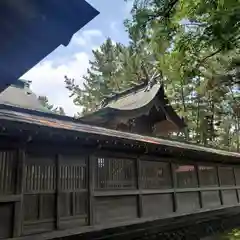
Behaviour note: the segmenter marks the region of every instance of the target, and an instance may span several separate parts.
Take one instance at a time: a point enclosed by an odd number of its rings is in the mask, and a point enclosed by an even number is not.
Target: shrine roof
[[[89,124],[98,125],[103,125],[108,122],[114,119],[119,119],[119,121],[126,121],[129,119],[136,118],[143,115],[147,115],[154,105],[157,105],[161,110],[168,120],[172,121],[180,130],[185,127],[184,121],[178,116],[172,107],[169,103],[165,95],[163,86],[159,83],[155,83],[151,85],[145,82],[135,86],[122,92],[116,93],[111,96],[106,97],[98,110],[94,112],[81,117],[81,121]]]
[[[13,84],[6,88],[4,91],[0,92],[0,104],[18,107],[21,108],[34,110],[39,111],[50,112],[49,110],[42,105],[35,94],[30,90],[29,86],[29,82],[24,80],[18,80]]]

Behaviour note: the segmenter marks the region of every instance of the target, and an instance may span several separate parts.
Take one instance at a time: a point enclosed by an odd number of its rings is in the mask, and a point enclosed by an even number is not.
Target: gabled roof
[[[48,109],[43,106],[42,105],[38,100],[37,96],[30,90],[28,82],[23,80],[18,80],[13,84],[0,93],[0,104],[8,105],[9,106],[13,106],[21,108],[34,110],[39,111],[50,112]]]
[[[112,97],[107,99],[108,102],[104,108],[109,108],[121,110],[127,110],[129,111],[141,108],[148,105],[156,95],[160,89],[161,85],[160,84],[156,84],[153,86],[148,90],[147,90],[145,85],[142,85],[140,89],[139,85],[138,88],[134,88],[118,94],[118,95]]]
[[[100,13],[84,0],[1,0],[0,2],[0,34],[1,38],[0,51],[0,91],[1,91],[14,82],[35,65],[60,45],[67,45],[74,33],[75,33]]]
[[[158,83],[151,85],[143,83],[132,88],[122,92],[106,98],[103,102],[101,108],[98,110],[81,118],[81,121],[85,122],[89,124],[98,125],[102,125],[110,121],[117,120],[127,120],[132,118],[136,118],[143,115],[147,115],[154,105],[157,104],[165,115],[168,120],[172,122],[180,129],[185,127],[184,121],[179,117],[169,103],[164,93],[164,89],[162,85]]]

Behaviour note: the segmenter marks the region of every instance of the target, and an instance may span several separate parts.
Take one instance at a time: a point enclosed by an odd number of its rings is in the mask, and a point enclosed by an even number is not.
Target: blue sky
[[[82,109],[73,105],[72,99],[69,98],[69,92],[65,89],[64,82],[64,75],[75,78],[78,84],[81,85],[83,81],[81,77],[85,74],[92,56],[91,51],[97,48],[109,37],[115,42],[128,43],[128,36],[123,25],[123,21],[130,16],[131,3],[127,3],[122,0],[87,0],[90,4],[100,11],[99,15],[73,36],[71,41],[67,47],[61,46],[50,54],[21,78],[31,80],[32,84],[31,89],[38,95],[43,95],[47,96],[52,104],[63,107],[68,115],[74,115],[74,113]]]

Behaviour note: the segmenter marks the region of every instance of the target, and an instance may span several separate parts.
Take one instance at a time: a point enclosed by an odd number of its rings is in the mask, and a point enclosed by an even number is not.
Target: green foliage
[[[151,63],[148,58],[147,49],[142,49],[141,54],[137,54],[133,47],[127,47],[120,44],[119,43],[115,44],[108,38],[105,43],[97,50],[91,51],[93,52],[94,60],[90,62],[90,67],[85,76],[83,76],[84,83],[82,88],[76,84],[74,79],[69,79],[66,75],[65,79],[66,87],[71,93],[70,97],[72,97],[75,104],[83,107],[83,114],[94,111],[98,108],[102,101],[105,97],[130,87],[146,79],[146,74],[152,71],[150,67]]]
[[[221,239],[224,240],[239,240],[240,238],[240,231],[237,229],[233,229],[235,230],[231,230],[233,231],[229,233],[224,235]]]
[[[38,98],[39,102],[43,105],[42,106],[54,113],[61,115],[65,115],[64,109],[61,107],[54,107],[54,105],[51,105],[49,102],[48,98],[45,96],[39,96]]]
[[[150,43],[152,52],[154,54],[158,71],[162,73],[167,94],[172,104],[181,116],[183,116],[188,125],[188,129],[185,131],[184,139],[210,146],[224,148],[230,150],[239,150],[240,121],[239,110],[239,93],[237,84],[239,83],[239,69],[240,10],[240,1],[234,0],[211,0],[207,1],[199,0],[195,1],[191,0],[135,0],[133,5],[132,14],[132,19],[125,21],[125,25],[129,30],[129,34],[132,41],[136,47],[143,44],[142,39]]]
[[[75,83],[74,79],[70,79],[67,77],[65,77],[65,82],[68,90],[69,89],[76,105],[84,106],[84,112],[90,112],[96,110],[99,105],[104,98],[106,96],[110,94],[114,91],[121,90],[122,86],[120,75],[120,68],[119,64],[121,55],[124,50],[124,46],[117,44],[116,45],[108,38],[105,43],[97,50],[92,51],[95,60],[90,62],[91,67],[87,70],[87,75],[83,76],[84,81],[83,88],[81,88],[77,85]]]
[[[66,78],[65,82],[76,104],[84,107],[84,113],[96,110],[106,96],[130,87],[142,81],[149,81],[152,77],[157,75],[164,86],[170,102],[180,116],[183,116],[188,126],[182,134],[174,134],[169,137],[215,147],[239,151],[240,147],[240,53],[240,0],[134,0],[130,18],[124,22],[126,29],[129,34],[130,41],[128,47],[118,43],[114,44],[109,38],[99,49],[93,52],[93,60],[90,64],[87,75],[83,77],[84,81],[84,87],[78,86],[73,79]]]

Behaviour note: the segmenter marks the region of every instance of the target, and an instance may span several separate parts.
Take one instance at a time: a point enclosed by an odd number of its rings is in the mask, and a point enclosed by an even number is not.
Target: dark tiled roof
[[[6,0],[0,0],[0,34],[1,38],[0,53],[0,91],[17,80],[20,77],[56,48],[60,45],[67,45],[74,33],[75,33],[96,16],[99,12],[88,4],[85,0],[16,0],[12,1]]]
[[[43,106],[42,105],[38,100],[36,95],[30,90],[28,86],[28,82],[27,82],[23,80],[18,80],[15,85],[12,85],[7,88],[2,92],[0,94],[0,104],[14,106],[26,109],[30,109],[38,111],[50,112],[48,109]]]
[[[119,118],[127,118],[125,119],[135,118],[142,115],[144,112],[148,112],[151,108],[154,103],[152,101],[158,92],[160,88],[160,84],[155,84],[152,88],[147,91],[147,84],[142,84],[127,90],[106,98],[103,102],[102,107],[98,110],[79,119],[85,122],[91,124],[102,124],[106,122],[110,119],[121,117]]]
[[[145,83],[143,83],[132,88],[122,92],[106,98],[102,105],[102,108],[92,113],[82,117],[81,120],[84,122],[95,125],[102,125],[112,121],[118,119],[122,121],[135,118],[149,113],[150,110],[156,102],[154,100],[157,96],[158,103],[160,108],[166,116],[168,120],[172,122],[180,129],[185,127],[184,121],[178,116],[172,107],[169,103],[165,96],[163,87],[160,83],[156,83],[150,86]]]
[[[132,110],[141,108],[145,106],[151,102],[158,92],[161,86],[160,84],[155,84],[153,87],[148,90],[145,89],[147,88],[141,88],[134,91],[127,91],[124,93],[119,94],[119,96],[114,99],[114,98],[110,101],[108,103],[105,107],[122,110]]]

